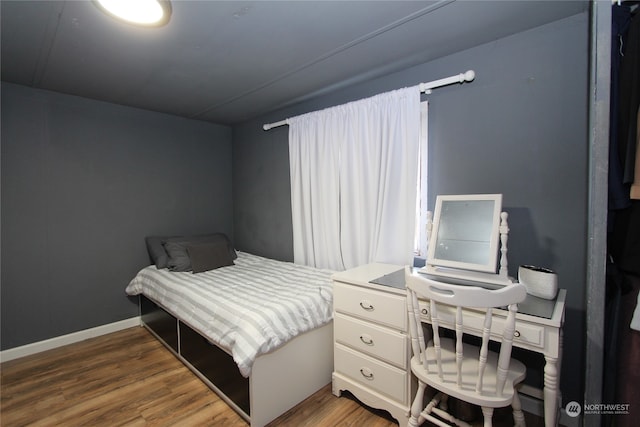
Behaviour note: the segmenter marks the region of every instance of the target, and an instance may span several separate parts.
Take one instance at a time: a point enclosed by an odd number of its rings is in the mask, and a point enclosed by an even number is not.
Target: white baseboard
[[[0,352],[0,362],[4,362],[26,356],[38,353],[66,345],[76,343],[91,338],[133,327],[141,325],[141,318],[138,316],[108,324],[41,341],[5,350]]]

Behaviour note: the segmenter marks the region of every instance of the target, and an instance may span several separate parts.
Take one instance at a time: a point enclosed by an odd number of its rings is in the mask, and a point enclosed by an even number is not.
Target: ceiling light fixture
[[[95,0],[95,2],[103,11],[112,16],[129,23],[141,26],[160,26],[164,25],[168,22],[171,15],[171,6],[169,0]]]

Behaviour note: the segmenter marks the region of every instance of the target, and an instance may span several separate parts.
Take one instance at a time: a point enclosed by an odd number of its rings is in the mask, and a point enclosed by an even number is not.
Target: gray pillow
[[[167,266],[171,271],[182,272],[191,270],[191,263],[186,247],[190,242],[173,242],[169,241],[164,243],[164,248],[168,256]]]
[[[166,239],[163,243],[166,252],[168,256],[168,268],[173,271],[191,271],[191,262],[187,250],[187,246],[191,244],[220,243],[225,245],[230,256],[233,260],[238,257],[234,250],[228,237],[223,233],[213,233],[215,234],[184,237],[175,237]]]
[[[162,236],[150,236],[145,238],[146,245],[150,260],[158,269],[167,268],[169,258],[167,254],[163,245],[163,241],[165,241],[170,237]]]
[[[229,252],[226,242],[220,241],[219,242],[209,243],[197,243],[187,245],[187,250],[190,260],[193,273],[199,273],[215,269],[226,266],[234,265],[233,261]]]

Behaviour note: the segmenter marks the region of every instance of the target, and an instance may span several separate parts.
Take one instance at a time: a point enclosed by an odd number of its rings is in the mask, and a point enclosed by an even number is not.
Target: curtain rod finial
[[[474,80],[475,76],[475,72],[473,70],[469,70],[465,73],[464,74],[464,80],[466,81],[470,81]]]
[[[263,130],[267,131],[276,127],[278,127],[284,125],[288,125],[289,123],[289,119],[286,119],[278,122],[265,124],[263,126]]]

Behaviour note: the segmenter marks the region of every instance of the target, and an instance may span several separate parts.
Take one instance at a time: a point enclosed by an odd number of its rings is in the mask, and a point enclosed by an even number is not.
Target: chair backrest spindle
[[[436,365],[438,374],[441,380],[443,379],[443,373],[441,359],[441,349],[439,331],[439,324],[438,311],[436,303],[432,300],[430,303],[431,314],[431,318],[433,333],[433,343],[436,361]]]
[[[455,322],[456,340],[456,357],[457,379],[457,386],[462,388],[462,365],[464,353],[463,350],[463,324],[462,307],[458,306],[456,309],[456,318]]]
[[[501,348],[500,349],[498,361],[496,385],[496,392],[498,396],[502,395],[510,363],[514,332],[515,332],[515,317],[517,310],[517,304],[511,304],[508,308],[508,314],[506,323],[503,331]]]
[[[482,343],[479,356],[478,369],[478,376],[476,384],[476,392],[481,393],[483,388],[483,382],[484,372],[486,367],[488,350],[488,345],[490,337],[492,322],[492,315],[493,309],[489,307],[485,313],[485,317],[483,326],[482,337]]]
[[[421,355],[424,368],[429,372],[428,364],[425,356],[423,357],[426,346],[424,335],[421,325],[420,318],[419,303],[415,293],[408,295],[407,302],[409,314],[409,334],[410,332],[412,350],[414,355]]]

